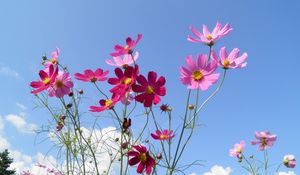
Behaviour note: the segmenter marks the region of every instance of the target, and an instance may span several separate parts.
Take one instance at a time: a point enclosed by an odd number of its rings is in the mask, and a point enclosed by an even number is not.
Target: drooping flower
[[[52,87],[48,88],[50,98],[51,97],[56,97],[60,98],[64,96],[64,95],[68,95],[71,91],[71,88],[74,86],[69,73],[63,71],[59,71],[54,83]]]
[[[90,106],[90,107],[89,111],[94,112],[103,112],[101,111],[112,109],[114,106],[119,100],[118,98],[113,98],[109,99],[101,99],[99,102],[100,106]]]
[[[108,79],[106,76],[109,72],[110,71],[103,71],[103,69],[99,69],[101,68],[97,69],[94,73],[92,70],[88,69],[84,71],[84,74],[78,73],[75,74],[75,78],[82,81],[87,82],[93,82],[93,83],[97,81],[104,81]]]
[[[126,154],[130,157],[132,157],[128,162],[130,166],[132,166],[138,164],[137,170],[137,173],[142,174],[145,168],[146,175],[147,173],[148,175],[151,173],[152,169],[155,165],[155,161],[154,158],[152,158],[149,152],[146,147],[145,147],[141,145],[134,145],[136,146],[131,146],[135,149],[130,151]]]
[[[162,141],[166,140],[169,140],[175,137],[175,135],[174,135],[172,130],[166,130],[168,129],[161,131],[160,130],[156,130],[156,133],[151,133],[152,138],[156,140],[164,140]]]
[[[115,73],[117,77],[113,78],[109,78],[108,81],[109,85],[110,84],[115,86],[109,91],[115,95],[113,96],[117,96],[121,99],[123,99],[126,95],[126,94],[130,92],[131,88],[131,86],[135,83],[139,70],[138,65],[134,66],[136,67],[128,66],[124,71],[120,68],[116,68],[115,71]]]
[[[156,105],[157,104],[161,101],[160,96],[165,96],[166,92],[166,88],[164,86],[166,81],[164,77],[162,76],[160,76],[157,80],[157,73],[152,71],[151,70],[148,74],[148,81],[143,75],[139,75],[136,80],[138,84],[134,84],[132,85],[132,89],[134,92],[141,93],[135,97],[136,101],[140,102],[144,104],[144,107],[151,107],[153,103],[154,104]]]
[[[55,70],[53,65],[50,65],[49,67],[44,70],[41,70],[39,73],[40,79],[42,80],[38,81],[34,81],[30,83],[30,85],[33,89],[34,88],[36,89],[31,91],[32,94],[36,94],[42,91],[47,89],[52,86],[55,81],[56,78],[58,74],[58,67],[55,68]]]
[[[51,53],[51,58],[50,59],[45,61],[44,65],[46,68],[50,66],[51,65],[57,65],[58,63],[58,58],[60,50],[59,48],[55,48],[57,49]]]
[[[163,104],[160,106],[160,110],[163,112],[173,111],[172,110],[172,109],[169,105],[165,104]]]
[[[296,160],[294,155],[288,154],[290,155],[285,155],[283,159],[283,163],[286,167],[291,168],[295,168],[296,164]]]
[[[212,59],[216,60],[217,61],[219,66],[223,67],[224,69],[228,69],[241,68],[245,67],[247,64],[246,60],[247,60],[248,55],[246,52],[239,56],[239,50],[238,48],[234,48],[230,53],[229,56],[226,51],[226,47],[222,47],[219,52],[219,54],[220,60],[214,51],[212,51]]]
[[[212,60],[208,65],[207,62],[207,55],[199,54],[198,57],[197,61],[194,61],[193,57],[190,55],[186,57],[186,63],[188,67],[188,68],[181,66],[180,70],[181,76],[181,82],[185,85],[187,85],[188,89],[199,89],[199,88],[204,91],[206,90],[212,85],[216,83],[219,77],[219,74],[213,72],[217,69],[217,65],[216,61]]]
[[[133,41],[131,37],[128,37],[126,40],[126,44],[123,46],[119,45],[115,45],[114,49],[115,49],[116,52],[111,53],[111,56],[116,57],[126,54],[132,54],[133,51],[135,47],[138,43],[141,40],[142,36],[141,34],[138,34],[136,42],[134,39]]]
[[[231,157],[236,156],[240,159],[242,158],[242,153],[244,149],[246,144],[245,145],[245,141],[241,141],[241,142],[234,145],[234,148],[229,150],[229,154]]]
[[[275,134],[271,134],[269,131],[265,131],[257,132],[255,130],[255,136],[257,140],[253,141],[251,141],[252,146],[253,145],[260,144],[258,148],[261,151],[265,150],[269,147],[273,146],[274,142],[277,140],[277,136]]]
[[[209,46],[210,46],[214,45],[216,41],[225,36],[229,34],[232,29],[228,23],[222,28],[222,24],[218,22],[217,23],[215,27],[212,32],[209,31],[207,26],[205,25],[203,25],[203,33],[199,32],[195,27],[191,26],[190,29],[195,36],[196,37],[188,36],[187,40],[193,42],[201,42],[206,44]]]
[[[125,131],[126,130],[131,126],[131,119],[129,118],[130,119],[124,118],[122,123],[122,127]]]
[[[104,61],[108,64],[112,66],[123,67],[121,68],[126,68],[130,65],[134,63],[138,58],[139,54],[137,51],[134,56],[133,55],[133,59],[131,54],[124,54],[123,56],[119,56],[113,57],[113,60],[107,59]]]

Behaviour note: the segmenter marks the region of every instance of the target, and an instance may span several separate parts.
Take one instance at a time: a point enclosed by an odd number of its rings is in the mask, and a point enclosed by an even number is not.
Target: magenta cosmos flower
[[[92,70],[88,69],[84,71],[84,74],[78,73],[75,74],[75,78],[82,81],[87,82],[93,82],[93,83],[97,81],[104,81],[108,79],[106,76],[109,72],[110,71],[103,71],[103,70],[99,68],[100,69],[97,69],[94,73]]]
[[[265,150],[269,147],[273,146],[274,142],[277,140],[277,136],[273,134],[269,134],[271,133],[269,131],[265,131],[257,132],[255,130],[255,136],[257,140],[253,141],[251,141],[252,146],[253,145],[260,144],[258,148],[258,149],[262,151]]]
[[[126,154],[130,157],[132,157],[128,162],[130,166],[132,166],[138,164],[137,171],[137,173],[142,174],[145,168],[146,172],[146,174],[150,174],[152,170],[152,169],[155,165],[155,160],[150,156],[149,152],[146,147],[145,147],[141,145],[137,145],[135,146],[131,146],[135,149],[130,151]]]
[[[181,77],[181,81],[184,85],[188,85],[188,89],[197,89],[201,88],[203,91],[208,89],[211,85],[216,83],[219,77],[219,74],[213,72],[217,69],[217,65],[216,61],[212,60],[212,62],[208,64],[207,63],[207,55],[199,54],[197,61],[194,61],[193,57],[190,55],[186,57],[186,63],[188,67],[189,68],[182,67],[182,65],[180,69]]]
[[[58,63],[58,58],[60,50],[59,48],[55,48],[57,49],[51,53],[51,58],[50,59],[45,61],[44,65],[46,68],[50,66],[51,65],[57,65]]]
[[[103,112],[101,111],[112,109],[114,106],[119,100],[118,98],[113,98],[109,99],[101,99],[99,102],[100,106],[90,106],[90,107],[89,111],[94,112]]]
[[[240,160],[242,157],[242,153],[244,149],[246,144],[245,145],[245,141],[241,141],[241,142],[234,145],[234,148],[229,150],[229,155],[232,157],[237,156]]]
[[[53,82],[53,86],[48,88],[50,98],[51,97],[55,97],[53,96],[60,98],[64,96],[64,95],[68,95],[71,91],[71,88],[73,88],[73,83],[71,79],[71,77],[69,73],[63,71],[59,71],[54,83]]]
[[[138,84],[134,84],[132,85],[132,89],[134,92],[141,93],[135,97],[136,101],[140,102],[144,104],[144,107],[151,107],[153,103],[154,104],[156,105],[157,104],[161,101],[160,96],[165,96],[166,94],[166,89],[164,86],[166,81],[164,77],[162,76],[160,76],[157,80],[157,73],[152,71],[151,70],[148,74],[148,81],[143,75],[139,75],[136,80]]]
[[[295,168],[296,164],[296,160],[294,155],[288,154],[290,155],[285,155],[283,161],[283,163],[286,167],[291,168]]]
[[[161,131],[160,130],[156,130],[156,133],[151,133],[152,138],[156,140],[167,140],[171,139],[175,137],[175,135],[174,135],[172,130],[166,130],[168,129]]]
[[[49,67],[44,70],[41,70],[39,73],[40,79],[42,80],[38,81],[34,81],[30,83],[30,85],[33,89],[34,88],[36,89],[31,91],[32,94],[36,94],[46,89],[47,89],[52,86],[55,81],[56,78],[58,74],[58,69],[56,66],[55,70],[53,65],[50,65]]]
[[[212,59],[216,60],[217,61],[219,66],[224,67],[222,68],[227,69],[232,68],[230,69],[238,68],[242,68],[246,66],[247,64],[246,60],[247,60],[248,55],[246,52],[239,56],[239,50],[238,48],[234,48],[230,53],[229,56],[226,51],[226,47],[222,47],[219,52],[219,54],[220,60],[214,51],[212,51]]]
[[[137,39],[136,41],[131,38],[132,37],[128,37],[126,40],[126,44],[123,46],[119,45],[115,45],[114,49],[115,49],[116,52],[112,53],[111,52],[111,56],[116,57],[126,54],[132,54],[133,51],[135,47],[138,43],[141,40],[142,36],[141,34],[138,34]]]
[[[203,25],[203,33],[197,31],[195,27],[191,26],[190,29],[195,36],[196,37],[188,36],[188,41],[195,42],[201,42],[206,44],[210,46],[214,45],[215,42],[221,38],[229,34],[232,29],[228,23],[222,28],[222,24],[218,22],[217,23],[215,27],[212,32],[209,31],[207,26],[205,25]]]
[[[113,57],[113,60],[107,59],[104,61],[108,64],[112,66],[114,66],[126,68],[130,65],[134,63],[138,58],[139,54],[137,51],[134,56],[133,55],[133,59],[131,54],[124,54],[123,56],[119,56]]]

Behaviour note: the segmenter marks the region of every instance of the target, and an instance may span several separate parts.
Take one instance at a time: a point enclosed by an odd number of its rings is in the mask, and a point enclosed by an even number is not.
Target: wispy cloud
[[[289,172],[279,172],[278,175],[296,175],[295,172],[291,171],[287,171]]]
[[[14,78],[18,80],[23,80],[23,79],[18,72],[7,66],[5,66],[1,64],[0,65],[0,75],[7,76]]]
[[[23,111],[27,110],[27,107],[24,105],[18,102],[16,102],[16,105]]]
[[[25,119],[22,117],[14,114],[10,114],[6,116],[5,115],[5,120],[15,126],[17,130],[21,132],[22,133],[27,133],[32,134],[37,130],[37,126],[36,125],[31,123],[27,123]]]
[[[232,171],[233,170],[229,167],[224,168],[224,167],[216,165],[212,167],[210,171],[203,174],[204,175],[230,175]]]

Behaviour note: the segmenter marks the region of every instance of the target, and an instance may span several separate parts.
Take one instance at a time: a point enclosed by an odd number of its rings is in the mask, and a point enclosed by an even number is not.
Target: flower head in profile
[[[127,153],[127,154],[130,158],[131,157],[128,162],[130,166],[137,165],[138,163],[137,169],[137,173],[142,174],[144,171],[144,169],[147,175],[151,174],[152,169],[155,165],[155,161],[154,158],[152,158],[149,152],[145,146],[140,145],[136,145],[131,147],[135,148]]]
[[[136,40],[134,40],[130,37],[129,36],[126,40],[126,44],[123,46],[119,45],[115,45],[114,50],[115,48],[115,52],[111,53],[110,55],[114,57],[116,57],[126,54],[132,54],[136,45],[137,45],[140,40],[141,40],[142,36],[143,35],[139,34],[138,35]]]
[[[138,58],[139,54],[140,53],[136,52],[135,53],[133,57],[132,56],[131,54],[124,54],[123,56],[119,56],[113,57],[113,60],[107,59],[104,61],[108,64],[112,66],[120,67],[125,68],[126,68],[130,65],[134,63]]]
[[[37,81],[32,81],[30,84],[31,87],[35,89],[31,91],[32,94],[36,94],[42,91],[47,89],[53,85],[58,74],[58,67],[54,68],[53,64],[52,66],[51,64],[49,67],[44,70],[41,70],[39,73],[39,75],[41,80]]]
[[[45,61],[44,65],[46,68],[50,66],[51,65],[57,65],[58,63],[58,58],[60,50],[59,48],[55,48],[57,49],[51,53],[51,58],[50,59]]]
[[[199,32],[195,27],[191,26],[190,29],[195,36],[196,37],[188,36],[187,40],[193,42],[201,42],[206,44],[209,46],[211,46],[215,44],[217,40],[229,34],[232,30],[232,29],[228,23],[222,28],[222,24],[218,22],[217,23],[215,27],[212,32],[209,31],[207,26],[205,25],[203,25],[203,33]]]
[[[259,144],[258,150],[259,149],[261,151],[265,150],[269,147],[273,146],[274,142],[277,140],[277,136],[275,134],[271,134],[269,131],[265,131],[257,132],[255,130],[255,136],[257,140],[253,141],[251,141],[251,144],[254,145]]]
[[[156,133],[151,133],[152,138],[156,140],[160,140],[164,141],[165,140],[169,140],[175,137],[175,135],[174,135],[172,130],[166,130],[168,129],[161,131],[160,130],[156,130]]]
[[[241,142],[234,145],[234,148],[229,150],[229,154],[231,157],[235,156],[239,158],[240,159],[242,159],[242,153],[244,149],[246,144],[245,145],[245,141],[241,141]]]
[[[125,131],[126,130],[131,126],[131,119],[129,118],[130,119],[124,118],[122,123],[122,127]]]
[[[290,168],[294,168],[296,165],[296,160],[294,155],[288,154],[290,155],[285,155],[283,159],[283,163],[286,167]]]
[[[105,110],[109,110],[113,108],[114,106],[119,100],[118,98],[112,98],[110,99],[101,99],[99,102],[100,106],[90,106],[90,107],[89,111],[94,112],[101,112]]]
[[[206,90],[212,85],[216,83],[219,77],[219,74],[213,72],[217,69],[217,65],[216,61],[212,60],[208,65],[207,60],[207,55],[199,54],[198,58],[195,62],[193,58],[191,55],[190,55],[186,57],[186,63],[188,67],[188,68],[183,67],[183,65],[180,69],[181,77],[181,82],[185,85],[187,85],[188,89],[199,89],[199,88],[204,91]]]
[[[133,84],[132,89],[134,92],[139,93],[141,93],[135,97],[135,100],[139,102],[144,104],[144,107],[151,107],[154,103],[155,105],[157,104],[161,101],[160,96],[165,96],[166,94],[166,89],[164,86],[166,81],[164,77],[162,76],[161,75],[158,79],[157,77],[157,73],[152,71],[151,70],[148,74],[148,79],[146,79],[143,75],[139,75],[136,80],[138,82],[135,84]]]
[[[71,77],[69,73],[63,71],[59,71],[57,76],[54,82],[52,87],[48,88],[49,96],[52,97],[56,97],[60,98],[64,96],[64,95],[68,95],[71,91],[71,87],[72,89],[74,85],[71,79]]]
[[[109,72],[110,71],[103,71],[103,70],[99,68],[95,72],[89,69],[85,70],[84,73],[85,74],[77,73],[76,72],[75,77],[78,81],[79,80],[86,82],[92,82],[94,83],[98,81],[104,81],[108,79],[106,76]]]
[[[219,66],[223,67],[224,69],[228,69],[241,68],[245,67],[247,64],[246,60],[247,60],[248,55],[247,53],[243,53],[240,57],[239,54],[239,50],[238,48],[234,48],[230,53],[229,56],[226,51],[226,47],[222,47],[219,52],[219,54],[220,60],[214,51],[212,51],[212,59],[216,60],[217,61]]]

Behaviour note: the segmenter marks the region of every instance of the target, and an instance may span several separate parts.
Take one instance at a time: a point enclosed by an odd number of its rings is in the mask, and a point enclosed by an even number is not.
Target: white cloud
[[[23,79],[18,72],[12,69],[11,68],[0,64],[0,75],[2,75],[12,77],[16,79],[21,80]]]
[[[230,167],[222,168],[224,167],[216,165],[212,167],[210,171],[211,172],[207,172],[202,175],[230,175],[232,171]]]
[[[2,136],[0,134],[0,151],[2,151],[9,148],[10,147],[10,143]]]
[[[2,117],[0,115],[0,130],[1,132],[4,128],[4,122]]]
[[[22,111],[26,111],[27,109],[28,108],[24,105],[18,102],[16,102],[16,104]]]
[[[13,114],[8,114],[10,115],[5,116],[6,121],[7,121],[16,127],[18,131],[20,131],[22,133],[33,133],[37,130],[37,126],[36,125],[31,123],[27,123],[23,117]]]
[[[194,172],[189,175],[196,175],[198,174]]]
[[[279,172],[278,175],[296,175],[293,171],[289,171],[287,172]]]

